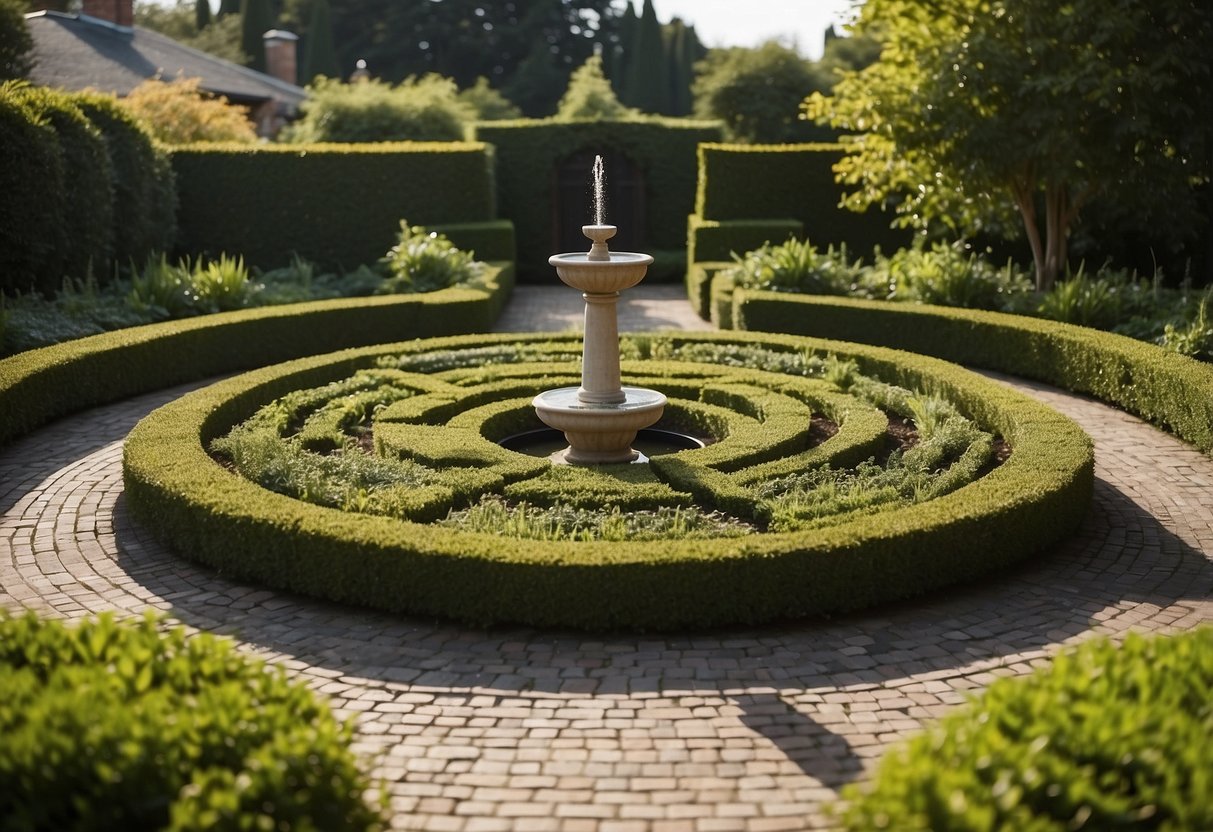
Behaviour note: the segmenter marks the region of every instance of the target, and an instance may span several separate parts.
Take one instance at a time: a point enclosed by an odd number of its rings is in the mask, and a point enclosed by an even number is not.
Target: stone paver
[[[1132,417],[1089,400],[1032,384],[1006,380],[1076,419],[1096,440],[1098,478],[1094,505],[1079,535],[1056,551],[1002,576],[865,614],[769,627],[651,635],[590,634],[511,628],[482,630],[337,606],[232,582],[172,556],[130,521],[122,499],[121,440],[140,417],[183,390],[162,391],[62,420],[0,450],[0,605],[71,618],[108,609],[132,615],[153,607],[194,628],[232,634],[249,650],[288,667],[358,722],[357,744],[390,794],[394,826],[401,829],[698,832],[721,829],[788,830],[829,827],[823,807],[887,748],[998,678],[1027,672],[1062,646],[1100,634],[1183,630],[1213,617],[1213,460]],[[536,287],[521,287],[522,307],[507,312],[502,330],[579,313],[575,291],[572,306]],[[671,295],[650,299],[627,329],[676,325],[691,313]]]

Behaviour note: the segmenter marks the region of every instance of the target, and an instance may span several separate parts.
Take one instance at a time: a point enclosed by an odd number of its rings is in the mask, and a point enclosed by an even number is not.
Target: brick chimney
[[[264,33],[263,37],[266,59],[266,70],[268,74],[293,85],[298,83],[297,78],[297,48],[298,36],[288,31],[274,29]]]
[[[110,22],[120,26],[129,28],[133,26],[133,0],[82,0],[82,14]]]

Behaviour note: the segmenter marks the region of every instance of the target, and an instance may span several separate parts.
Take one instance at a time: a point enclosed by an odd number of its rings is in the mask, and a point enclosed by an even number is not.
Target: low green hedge
[[[801,238],[805,232],[802,220],[787,218],[711,220],[706,219],[695,213],[688,218],[687,261],[689,266],[704,261],[718,261],[731,262],[733,255],[742,255],[767,243],[779,244],[791,237]]]
[[[409,355],[467,349],[481,361],[496,348],[538,349],[526,336],[485,336],[442,339],[348,351],[254,371],[182,397],[143,420],[127,439],[124,463],[126,498],[137,519],[184,555],[233,576],[342,602],[479,623],[506,621],[545,626],[651,629],[741,624],[860,608],[982,575],[1041,551],[1071,532],[1085,515],[1093,487],[1092,443],[1072,422],[1028,398],[941,361],[870,347],[773,335],[724,333],[668,336],[673,346],[703,343],[756,345],[797,355],[809,350],[853,358],[862,370],[907,387],[940,393],[984,427],[1005,437],[1015,450],[1008,461],[977,481],[930,502],[804,532],[759,534],[727,539],[649,543],[562,543],[512,539],[323,508],[261,489],[218,464],[205,450],[209,442],[287,391],[331,382],[387,358],[403,368]],[[692,451],[664,456],[657,474],[677,489],[724,498],[740,489],[732,475],[695,462]],[[577,336],[553,336],[542,343],[547,349],[575,351]],[[726,369],[692,365],[684,382]],[[509,380],[499,390],[502,399],[520,380]],[[445,419],[465,409],[452,405]]]
[[[1213,366],[1123,336],[1074,325],[995,312],[817,296],[806,296],[738,290],[734,297],[734,324],[740,329],[808,335],[854,341],[895,348],[1041,381],[1075,392],[1088,394],[1117,406],[1175,434],[1205,452],[1213,453]]]
[[[1204,627],[1192,633],[1147,638],[1131,633],[1121,647],[1101,638],[1079,646],[1028,677],[998,680],[977,700],[884,757],[871,785],[846,789],[842,796],[851,802],[841,815],[847,829],[949,832],[992,832],[996,830],[1153,829],[1174,832],[1213,828],[1213,696],[1213,629]]]
[[[492,149],[483,143],[463,142],[422,143],[336,144],[332,145],[197,145],[173,149],[172,158],[180,195],[178,248],[195,255],[241,254],[250,266],[277,268],[297,254],[327,267],[353,268],[362,263],[374,263],[394,243],[402,218],[415,225],[438,226],[495,219],[494,165]],[[479,253],[480,259],[490,259],[492,252]]]
[[[347,347],[491,329],[514,284],[512,264],[494,264],[488,279],[488,292],[458,287],[429,294],[397,295],[323,301],[229,312],[114,331],[21,353],[0,361],[0,445],[63,415],[145,392],[221,374]]]
[[[370,785],[350,750],[351,728],[340,724],[305,685],[238,653],[229,641],[204,634],[188,637],[180,626],[163,632],[153,617],[117,624],[109,615],[70,627],[29,614],[16,619],[0,614],[0,793],[0,812],[5,830],[381,829],[385,826],[381,811],[365,803],[363,795]]]

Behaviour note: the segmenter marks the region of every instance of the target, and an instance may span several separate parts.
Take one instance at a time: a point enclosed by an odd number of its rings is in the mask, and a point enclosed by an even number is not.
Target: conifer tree
[[[630,106],[632,103],[627,97],[630,92],[628,76],[638,21],[632,1],[628,0],[619,18],[618,29],[618,41],[609,55],[609,59],[606,65],[606,71],[614,89],[621,102]]]
[[[643,8],[637,27],[628,70],[627,97],[631,105],[647,113],[661,113],[669,110],[669,94],[661,26],[657,19],[652,0],[644,0]]]
[[[212,21],[212,11],[210,5],[209,0],[196,0],[195,11],[195,17],[196,29],[200,32],[209,26]]]
[[[313,0],[310,21],[307,32],[300,77],[301,83],[310,83],[318,76],[333,78],[340,78],[341,74],[333,39],[330,6],[328,0]]]
[[[221,18],[230,14],[239,14],[241,10],[241,0],[220,0],[217,17]]]
[[[269,0],[243,0],[241,5],[242,25],[241,49],[249,58],[248,66],[263,73],[266,69],[266,59],[263,34],[274,28],[274,17],[272,13]]]

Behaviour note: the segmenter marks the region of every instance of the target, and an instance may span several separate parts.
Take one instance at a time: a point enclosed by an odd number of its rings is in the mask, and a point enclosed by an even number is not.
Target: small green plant
[[[736,286],[749,289],[835,295],[847,294],[862,267],[859,261],[848,261],[845,245],[836,250],[831,246],[824,254],[807,240],[801,241],[793,238],[780,245],[767,244],[742,256],[734,255],[735,264],[727,273],[732,275]]]
[[[398,241],[381,261],[389,275],[377,291],[378,295],[405,292],[431,292],[461,284],[472,284],[484,274],[484,264],[475,260],[473,254],[456,248],[445,236],[418,226],[410,226],[403,220]]]
[[[1029,677],[996,680],[983,696],[884,757],[871,783],[845,788],[841,821],[848,830],[931,830],[935,832],[992,832],[996,830],[1143,829],[1179,831],[1213,828],[1213,791],[1208,780],[1213,769],[1213,745],[1207,740],[1213,730],[1213,627],[1177,635],[1146,637],[1130,633],[1121,647],[1099,638],[1062,654]]]
[[[249,274],[242,257],[230,257],[224,254],[218,259],[204,263],[200,261],[190,274],[197,305],[208,311],[227,311],[241,308],[247,305],[250,293]]]
[[[931,439],[950,420],[959,415],[954,405],[939,396],[927,395],[912,395],[906,398],[905,402],[920,439]]]
[[[188,258],[176,264],[170,264],[166,255],[162,253],[157,256],[149,257],[143,268],[134,274],[128,296],[128,302],[132,308],[158,319],[186,317],[197,312],[197,298],[191,274],[191,267]]]
[[[490,494],[468,509],[452,512],[440,524],[464,530],[532,540],[585,542],[592,541],[649,541],[677,539],[711,539],[740,536],[754,532],[752,527],[743,522],[716,512],[706,512],[694,507],[660,507],[654,510],[623,511],[617,506],[582,508],[559,503],[549,507],[537,506],[524,502],[513,504]]]
[[[859,366],[851,359],[839,359],[832,355],[826,358],[822,373],[823,379],[843,392],[849,391],[859,377]]]
[[[1081,264],[1077,272],[1058,284],[1041,298],[1037,311],[1040,316],[1058,321],[1108,330],[1117,323],[1121,316],[1122,308],[1122,295],[1112,281],[1088,277]]]
[[[1196,305],[1195,317],[1186,324],[1167,323],[1163,334],[1157,342],[1164,347],[1186,355],[1205,360],[1213,360],[1213,321],[1209,309],[1213,301],[1213,288],[1209,288],[1203,295]]]
[[[329,829],[374,830],[385,827],[381,809],[367,804],[362,796],[370,785],[349,748],[351,727],[339,723],[304,684],[290,681],[283,671],[239,654],[230,641],[205,634],[188,636],[181,626],[165,630],[155,616],[121,624],[108,615],[72,626],[27,614],[19,618],[0,613],[0,787],[0,813],[6,829],[45,830],[171,829]]]
[[[996,309],[1007,305],[1012,297],[1026,293],[1031,284],[1010,262],[1001,270],[995,268],[963,241],[950,244],[936,242],[928,248],[921,245],[899,250],[888,258],[878,257],[873,269],[891,288],[890,297],[932,304],[970,308]]]

